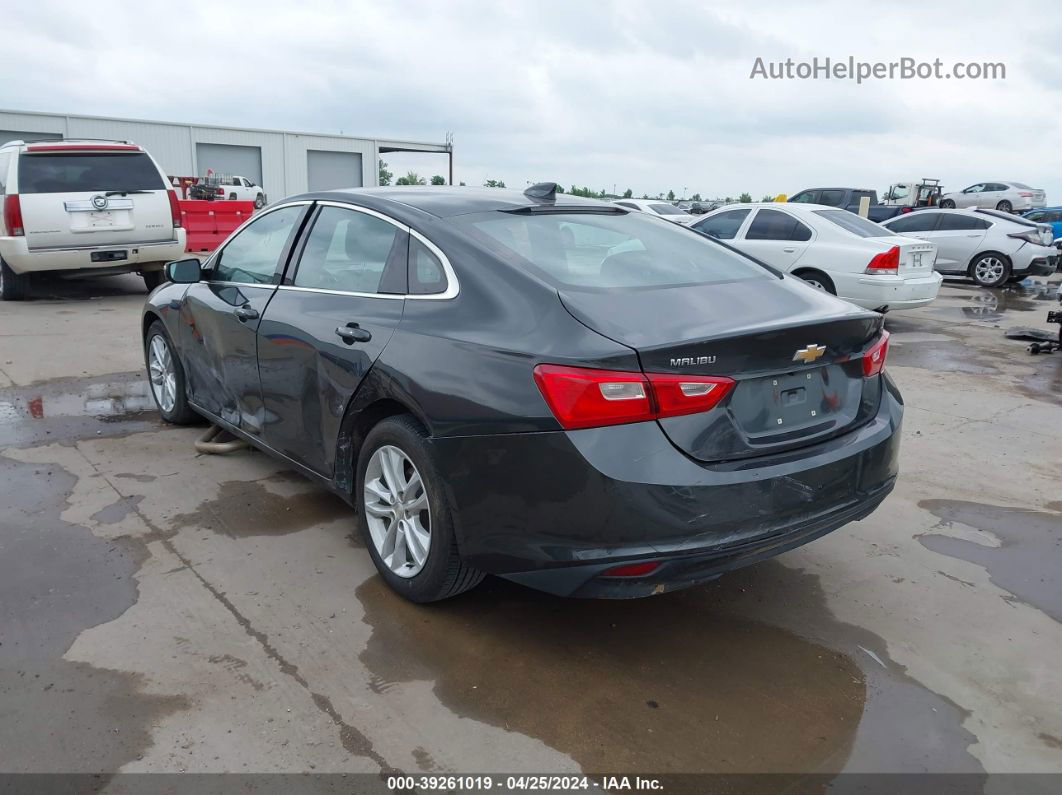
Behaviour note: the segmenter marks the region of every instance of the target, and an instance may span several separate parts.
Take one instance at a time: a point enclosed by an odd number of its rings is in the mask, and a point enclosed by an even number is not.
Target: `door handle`
[[[252,307],[248,306],[244,306],[234,310],[234,314],[241,322],[245,322],[249,320],[254,320],[259,318],[259,312]]]
[[[982,236],[979,234],[968,234],[970,235],[966,235],[966,237],[971,238],[979,238]]]
[[[796,251],[796,249],[791,247],[785,247],[787,248],[783,248],[783,251],[787,253],[792,253]]]
[[[348,323],[346,326],[336,327],[335,332],[343,341],[346,345],[351,345],[357,342],[369,342],[372,337],[371,333],[366,329],[361,328],[357,323]]]

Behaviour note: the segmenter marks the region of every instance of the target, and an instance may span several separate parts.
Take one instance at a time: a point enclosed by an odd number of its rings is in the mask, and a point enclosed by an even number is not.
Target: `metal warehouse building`
[[[92,138],[129,140],[146,148],[169,176],[202,176],[210,169],[222,175],[242,175],[258,183],[272,199],[306,191],[358,186],[375,186],[378,182],[377,162],[381,153],[401,151],[448,154],[450,162],[450,179],[452,183],[452,143],[427,143],[346,136],[101,117],[0,110],[0,144],[10,140],[52,140],[64,138]]]

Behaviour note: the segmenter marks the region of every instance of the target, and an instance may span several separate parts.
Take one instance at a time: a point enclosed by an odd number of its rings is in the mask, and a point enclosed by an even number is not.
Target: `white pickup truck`
[[[266,204],[266,196],[263,189],[254,182],[243,176],[234,175],[220,178],[218,184],[224,191],[224,198],[229,200],[252,201],[256,209],[260,209]]]

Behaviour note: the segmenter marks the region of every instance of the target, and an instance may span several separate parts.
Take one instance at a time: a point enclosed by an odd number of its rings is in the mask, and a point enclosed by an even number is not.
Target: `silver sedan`
[[[940,203],[940,208],[971,208],[994,209],[1006,212],[1012,212],[1045,207],[1045,192],[1041,189],[1036,189],[1019,182],[983,182],[972,185],[962,191],[943,194]]]

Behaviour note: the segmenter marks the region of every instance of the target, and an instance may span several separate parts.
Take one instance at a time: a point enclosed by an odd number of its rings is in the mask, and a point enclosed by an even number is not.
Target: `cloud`
[[[75,5],[48,0],[9,8],[0,67],[9,76],[0,92],[4,107],[433,140],[455,133],[457,178],[475,185],[492,176],[514,187],[544,179],[653,194],[685,188],[712,196],[789,192],[826,182],[882,188],[895,179],[936,175],[952,189],[983,179],[1015,179],[1042,186],[1062,202],[1062,173],[1054,115],[1062,63],[1057,51],[1059,25],[1043,17],[999,13],[998,3],[964,2],[961,7],[899,4],[870,12],[849,4],[647,2],[429,2],[347,3],[207,2]],[[751,80],[753,61],[849,57],[863,60],[1002,61],[1008,70],[1004,81],[899,80],[864,83],[832,80]],[[389,155],[394,172],[444,173],[444,158]]]

